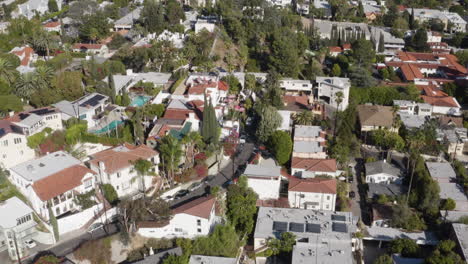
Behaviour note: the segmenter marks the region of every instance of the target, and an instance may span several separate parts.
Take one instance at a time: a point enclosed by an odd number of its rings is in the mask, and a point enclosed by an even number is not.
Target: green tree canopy
[[[292,145],[293,145],[292,141],[291,136],[290,134],[284,131],[275,131],[271,136],[269,142],[270,147],[277,160],[280,165],[282,165],[288,162],[290,158],[292,150]]]

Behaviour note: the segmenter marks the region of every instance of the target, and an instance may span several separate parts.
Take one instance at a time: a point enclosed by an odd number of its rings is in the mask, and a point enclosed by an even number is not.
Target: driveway
[[[369,223],[370,219],[369,218],[369,213],[367,201],[366,202],[367,196],[367,186],[365,182],[363,182],[360,176],[364,170],[364,166],[363,159],[356,158],[355,162],[349,165],[353,166],[353,181],[351,184],[350,189],[355,192],[355,198],[351,200],[351,210],[354,216],[358,216],[364,223]]]
[[[193,191],[181,198],[170,203],[171,208],[174,208],[205,195],[209,193],[210,189],[215,186],[227,187],[227,183],[242,173],[239,168],[243,166],[247,163],[251,156],[254,150],[254,144],[251,143],[239,144],[236,155],[234,161],[234,168],[233,165],[232,160],[219,172],[211,179],[208,181],[204,188],[200,188]]]

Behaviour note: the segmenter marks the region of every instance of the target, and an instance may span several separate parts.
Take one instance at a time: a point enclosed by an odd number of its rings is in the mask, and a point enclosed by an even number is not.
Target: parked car
[[[356,195],[354,191],[350,191],[352,192],[349,192],[349,197],[353,199],[355,198],[355,194]]]
[[[37,246],[36,242],[35,241],[31,239],[28,239],[24,241],[24,243],[27,247],[31,249]]]
[[[189,188],[189,191],[194,191],[202,187],[205,184],[202,182],[195,182],[197,183],[193,183]]]
[[[162,199],[165,200],[167,202],[174,200],[174,196],[169,195],[167,196],[166,196]]]
[[[103,223],[95,223],[93,224],[89,227],[87,232],[89,233],[93,233],[93,232],[98,230],[104,228],[104,227]]]
[[[239,141],[239,143],[244,144],[246,143],[247,137],[245,135],[241,135],[243,136],[240,136]]]
[[[181,190],[180,190],[174,195],[174,199],[179,199],[183,197],[189,193],[189,190],[185,189]]]

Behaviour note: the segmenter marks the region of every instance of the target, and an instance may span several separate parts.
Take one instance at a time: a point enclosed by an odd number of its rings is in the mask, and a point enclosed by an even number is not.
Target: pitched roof
[[[461,117],[457,117],[447,116],[443,115],[438,117],[439,125],[442,126],[446,126],[452,124],[456,127],[463,127],[463,118]]]
[[[59,21],[54,21],[56,22],[49,22],[43,25],[43,27],[48,28],[54,28],[62,25],[61,24]]]
[[[12,198],[0,202],[0,212],[2,216],[0,219],[0,227],[4,228],[4,229],[16,227],[17,223],[17,219],[22,217],[33,212],[33,210],[17,197],[13,196]]]
[[[415,79],[419,79],[424,78],[424,77],[420,70],[416,65],[412,64],[402,64],[400,68],[402,72],[402,73],[407,81],[414,81]]]
[[[425,103],[427,103],[434,106],[447,107],[453,107],[460,108],[460,106],[454,97],[448,96],[437,97],[431,96],[427,96],[423,95],[421,96]]]
[[[158,152],[147,146],[143,145],[136,146],[126,143],[125,144],[106,150],[97,153],[92,155],[92,160],[89,162],[94,166],[99,167],[99,162],[103,162],[105,166],[105,171],[110,174],[114,173],[128,167],[133,166],[131,163],[139,159],[143,159],[145,160],[158,155]]]
[[[380,126],[390,128],[393,124],[393,114],[391,108],[387,106],[373,105],[358,105],[357,109],[361,126]]]
[[[330,46],[329,49],[330,52],[333,53],[340,53],[342,52],[342,48],[338,46]]]
[[[49,176],[39,180],[33,183],[32,187],[39,198],[43,201],[47,201],[74,188],[79,186],[82,184],[82,180],[85,175],[89,173],[96,174],[95,172],[82,165],[76,165],[60,171]]]
[[[73,49],[92,49],[90,50],[96,49],[100,49],[105,45],[101,44],[96,44],[80,43],[76,43],[73,45]]]
[[[21,128],[10,121],[6,120],[0,120],[0,138],[10,133],[21,134],[23,134],[23,132]]]
[[[385,173],[394,176],[401,176],[401,173],[400,169],[393,165],[385,161],[379,160],[381,161],[370,162],[365,164],[366,174],[367,175],[372,175],[381,173]]]
[[[203,218],[208,219],[209,219],[212,210],[215,204],[215,198],[212,196],[205,196],[207,197],[202,197],[185,204],[172,210],[173,215],[174,214],[183,214],[183,213]]]
[[[34,51],[31,47],[27,46],[23,46],[25,47],[16,47],[11,50],[11,53],[15,54],[17,56],[21,59],[20,65],[23,66],[28,66],[30,62],[31,58],[34,53]]]
[[[330,179],[314,178],[308,179],[290,178],[289,183],[288,191],[304,192],[323,193],[329,193],[336,194],[336,179]]]
[[[336,172],[337,168],[336,161],[335,159],[311,159],[294,157],[292,158],[291,167],[294,168],[300,169],[304,169],[307,171],[328,172]]]

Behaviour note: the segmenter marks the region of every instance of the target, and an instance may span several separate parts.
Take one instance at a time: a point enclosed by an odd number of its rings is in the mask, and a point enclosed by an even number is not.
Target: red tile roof
[[[187,93],[189,94],[196,95],[200,95],[204,94],[207,88],[216,88],[219,90],[227,91],[229,88],[228,84],[222,81],[216,82],[209,81],[204,83],[194,85],[189,88]]]
[[[342,45],[344,51],[345,50],[351,50],[352,47],[351,44],[347,43]]]
[[[173,215],[174,214],[183,214],[183,213],[203,218],[208,219],[210,218],[211,212],[212,211],[215,204],[215,198],[212,196],[205,196],[207,197],[202,197],[185,204],[172,210]]]
[[[47,201],[55,197],[73,189],[81,185],[83,179],[85,175],[89,173],[95,175],[95,172],[81,165],[75,165],[40,180],[33,183],[32,187],[39,198],[43,201]]]
[[[293,157],[291,163],[291,167],[294,168],[300,169],[304,169],[307,171],[330,172],[336,172],[337,168],[336,161],[335,159],[313,159],[301,158]]]
[[[426,96],[422,95],[424,96],[421,96],[424,102],[434,106],[447,107],[457,107],[459,108],[460,106],[453,97],[449,96],[440,97]]]
[[[158,155],[158,152],[147,146],[143,145],[136,146],[126,143],[121,146],[119,146],[106,150],[97,153],[91,156],[93,158],[89,163],[99,168],[99,162],[103,162],[105,166],[105,171],[110,174],[114,173],[128,167],[133,166],[132,162],[142,159],[146,160],[150,158]],[[128,148],[128,151],[117,150],[122,147]]]
[[[0,120],[0,138],[10,133],[23,134],[22,130],[21,128],[10,121],[8,120]]]
[[[73,45],[73,49],[86,49],[90,50],[97,49],[101,49],[103,45],[104,44],[94,44],[80,43],[76,43]]]
[[[323,193],[329,193],[336,194],[336,179],[332,179],[316,178],[307,179],[291,178],[289,181],[288,191],[304,192]]]
[[[165,113],[163,118],[170,119],[182,120],[186,120],[189,116],[190,113],[195,113],[195,118],[198,119],[198,117],[195,112],[194,110],[186,109],[166,109]]]
[[[402,73],[407,81],[413,81],[416,79],[420,79],[424,78],[424,76],[421,72],[419,68],[412,64],[403,64],[400,68],[402,72]]]
[[[54,22],[50,22],[43,25],[43,27],[48,28],[54,28],[59,26],[62,24],[58,21]]]
[[[329,51],[332,53],[341,53],[343,51],[341,47],[337,46],[331,46],[330,48],[329,46]]]
[[[27,46],[20,48],[15,48],[15,50],[10,52],[18,56],[21,60],[20,64],[23,66],[28,66],[30,62],[31,58],[34,53],[34,51],[31,47]]]
[[[218,84],[218,88],[219,90],[228,91],[229,87],[229,86],[226,82],[222,81],[219,81]]]

